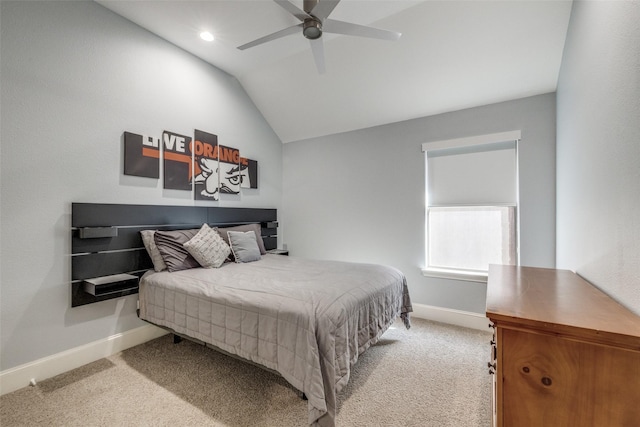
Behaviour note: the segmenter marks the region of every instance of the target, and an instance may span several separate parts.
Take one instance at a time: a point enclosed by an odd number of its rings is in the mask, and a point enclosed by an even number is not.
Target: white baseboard
[[[413,311],[410,315],[413,317],[440,322],[485,331],[489,331],[489,319],[484,315],[476,313],[434,306],[412,303]]]
[[[41,381],[103,358],[110,356],[126,349],[159,337],[168,332],[152,325],[145,325],[140,327],[93,342],[0,372],[0,396],[30,385],[31,380]]]

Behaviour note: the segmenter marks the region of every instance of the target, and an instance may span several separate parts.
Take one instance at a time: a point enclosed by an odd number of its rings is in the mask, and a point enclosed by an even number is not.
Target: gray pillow
[[[189,253],[183,245],[196,235],[199,229],[192,229],[188,230],[156,231],[154,235],[155,243],[169,272],[171,272],[200,267],[200,265]]]
[[[154,235],[157,230],[144,230],[140,231],[143,243],[152,261],[155,271],[159,272],[167,269],[167,267],[163,260],[161,255],[155,243]]]
[[[227,231],[228,235],[232,252],[233,252],[236,263],[243,263],[261,260],[261,254],[256,239],[254,231],[241,232],[237,231]]]
[[[261,256],[262,255],[266,254],[266,250],[264,244],[261,234],[261,226],[257,223],[252,223],[254,224],[249,224],[230,227],[218,228],[218,231],[227,244],[230,244],[229,239],[227,235],[227,231],[237,231],[241,232],[254,231],[256,237],[256,241],[260,251]]]

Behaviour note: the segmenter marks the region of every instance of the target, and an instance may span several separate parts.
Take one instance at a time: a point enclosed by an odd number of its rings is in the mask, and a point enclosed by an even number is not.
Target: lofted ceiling
[[[308,40],[301,34],[294,34],[245,50],[237,50],[238,46],[300,22],[272,0],[132,0],[96,0],[103,6],[236,77],[281,140],[287,142],[348,131],[513,99],[555,91],[572,4],[570,0],[446,0],[442,1],[390,0],[341,0],[329,18],[400,32],[402,36],[397,42],[330,34],[323,34],[326,70],[322,75],[317,71]],[[198,36],[203,29],[214,33],[215,41],[205,42]],[[302,0],[291,0],[301,10]]]

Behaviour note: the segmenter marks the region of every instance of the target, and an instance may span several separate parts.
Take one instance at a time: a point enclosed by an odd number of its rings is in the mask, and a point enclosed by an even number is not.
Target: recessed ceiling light
[[[208,31],[204,31],[200,33],[200,37],[204,40],[209,42],[214,40],[214,36],[209,32]]]

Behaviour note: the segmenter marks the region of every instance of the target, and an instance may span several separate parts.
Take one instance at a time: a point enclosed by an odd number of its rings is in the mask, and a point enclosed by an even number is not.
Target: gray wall
[[[612,2],[576,1],[573,6],[557,92],[558,104],[557,163],[557,266],[575,271],[635,312],[640,315],[640,1]]]
[[[283,153],[283,239],[294,256],[389,264],[406,273],[413,302],[480,313],[485,311],[486,284],[423,277],[420,269],[424,266],[424,209],[425,193],[424,158],[420,148],[423,142],[516,130],[522,130],[520,149],[521,264],[530,266],[555,267],[555,93],[538,96],[324,137],[284,144]]]
[[[160,136],[163,129],[191,135],[196,128],[218,134],[220,143],[239,148],[245,157],[259,160],[261,188],[220,200],[218,206],[281,207],[282,145],[237,81],[232,77],[134,25],[93,2],[2,2],[1,7],[1,193],[1,366],[3,370],[144,325],[135,315],[136,296],[132,296],[76,308],[70,308],[70,202],[90,202],[193,205],[190,193],[163,190],[159,181],[122,175],[122,131]]]

